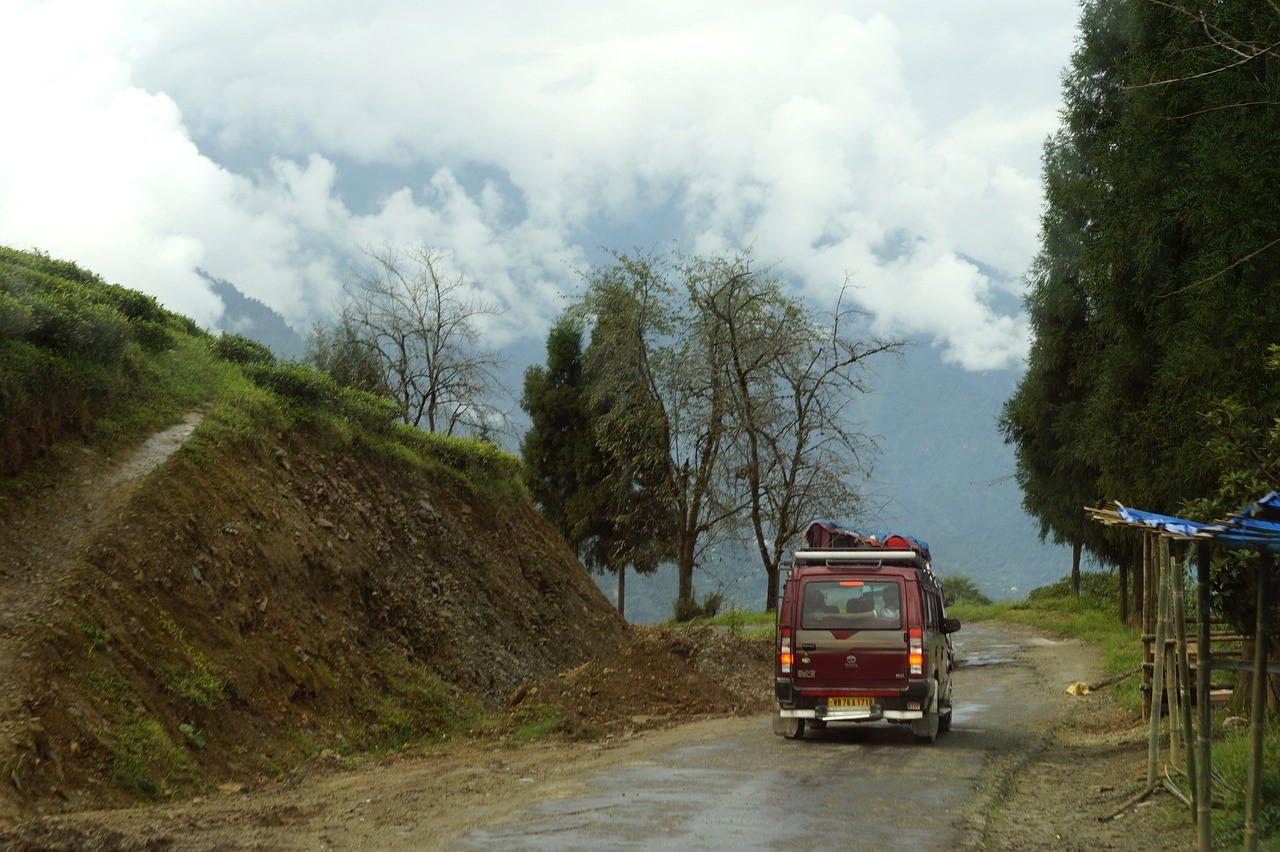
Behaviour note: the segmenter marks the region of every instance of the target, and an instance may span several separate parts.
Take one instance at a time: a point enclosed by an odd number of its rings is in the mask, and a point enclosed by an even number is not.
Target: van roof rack
[[[907,549],[897,550],[808,548],[795,551],[795,561],[832,563],[836,562],[865,562],[910,561],[924,564],[922,557],[914,551]]]
[[[932,570],[931,565],[919,552],[909,549],[890,549],[868,548],[851,549],[843,548],[803,548],[794,551],[794,565],[819,565],[831,568],[858,566],[866,568],[878,568],[888,564],[899,566],[913,567],[925,575],[936,585],[942,585]]]

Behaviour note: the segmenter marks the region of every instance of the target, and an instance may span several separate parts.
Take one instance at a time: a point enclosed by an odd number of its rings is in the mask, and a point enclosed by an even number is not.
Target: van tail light
[[[922,675],[924,658],[923,649],[923,638],[921,629],[913,629],[909,631],[909,671],[911,675]]]
[[[778,662],[780,673],[786,675],[791,673],[793,661],[793,656],[791,642],[791,632],[790,628],[782,628],[780,632],[779,648],[778,653]]]

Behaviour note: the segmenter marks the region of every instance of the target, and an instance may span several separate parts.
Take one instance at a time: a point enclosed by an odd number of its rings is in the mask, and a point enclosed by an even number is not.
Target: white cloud
[[[205,322],[216,322],[218,306],[191,271],[197,266],[232,281],[300,325],[332,303],[355,247],[389,241],[430,243],[446,251],[479,289],[511,310],[491,328],[497,342],[543,331],[605,224],[660,218],[683,232],[657,235],[701,248],[754,244],[756,256],[801,276],[810,293],[830,295],[850,274],[859,299],[885,329],[935,338],[952,359],[976,369],[1013,364],[1025,350],[1026,321],[991,309],[994,287],[969,256],[1018,278],[1033,253],[1039,208],[1039,146],[1055,122],[1058,74],[1068,52],[1076,4],[1051,9],[1014,0],[969,4],[814,1],[784,6],[770,2],[596,4],[570,0],[525,6],[496,2],[230,2],[197,6],[148,0],[56,0],[41,5],[0,0],[13,51],[0,55],[0,74],[24,82],[6,116],[23,133],[0,136],[0,243],[44,248],[149,293]],[[354,209],[340,196],[347,171],[389,166],[414,177]],[[504,182],[475,181],[476,167],[504,176]],[[913,250],[893,257],[883,247],[896,239]],[[655,240],[645,232],[617,247]]]

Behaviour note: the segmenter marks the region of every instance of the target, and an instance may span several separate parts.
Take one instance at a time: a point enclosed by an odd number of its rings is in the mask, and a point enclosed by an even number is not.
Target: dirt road
[[[792,742],[772,736],[768,717],[715,719],[593,743],[553,742],[509,747],[466,742],[434,755],[408,754],[354,768],[333,755],[279,783],[254,789],[233,784],[213,796],[174,806],[60,816],[29,824],[9,841],[17,848],[136,849],[382,849],[463,848],[571,849],[778,848],[1137,848],[1153,829],[1174,849],[1190,838],[1175,814],[1161,804],[1112,823],[1097,818],[1126,796],[1141,758],[1136,727],[1115,726],[1115,708],[1064,694],[1065,684],[1097,677],[1095,655],[1079,644],[1009,627],[969,625],[955,637],[962,664],[956,676],[957,703],[953,730],[931,746],[919,744],[904,730],[884,725],[831,728]]]

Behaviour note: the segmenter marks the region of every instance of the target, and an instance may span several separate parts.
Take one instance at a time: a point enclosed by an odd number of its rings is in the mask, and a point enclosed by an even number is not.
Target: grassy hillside
[[[428,434],[396,423],[389,402],[335,385],[327,376],[295,363],[277,363],[264,347],[237,336],[213,337],[142,296],[40,255],[0,249],[0,382],[7,467],[0,479],[0,717],[9,736],[0,741],[0,771],[13,782],[0,788],[0,818],[53,809],[187,795],[229,780],[279,777],[311,755],[388,749],[475,725],[520,685],[617,651],[626,629],[560,538],[538,516],[516,480],[517,459],[486,443]],[[118,466],[137,452],[138,440],[196,410],[204,419],[178,451],[149,473],[122,475]]]

